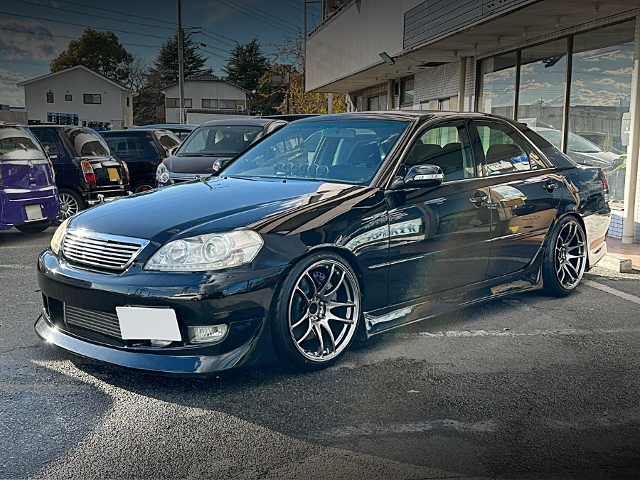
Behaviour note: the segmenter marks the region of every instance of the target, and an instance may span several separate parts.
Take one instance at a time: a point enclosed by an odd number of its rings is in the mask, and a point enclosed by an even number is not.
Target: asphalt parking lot
[[[125,477],[164,478],[376,478],[395,479],[450,478],[640,478],[640,275],[616,275],[598,267],[584,277],[586,281],[568,299],[554,299],[535,292],[497,300],[404,328],[355,346],[338,366],[312,374],[290,373],[275,366],[203,379],[166,378],[126,371],[66,354],[41,344],[32,328],[41,307],[35,272],[36,255],[48,245],[53,228],[29,238],[14,230],[0,234],[0,478],[102,478]]]

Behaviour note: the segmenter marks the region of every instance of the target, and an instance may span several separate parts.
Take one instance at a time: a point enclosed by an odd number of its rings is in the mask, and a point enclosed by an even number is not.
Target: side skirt
[[[420,298],[413,301],[393,305],[364,313],[364,321],[367,338],[374,335],[402,326],[420,321],[454,310],[477,303],[509,295],[520,292],[542,288],[542,278],[541,265],[542,255],[538,255],[537,259],[526,269],[517,273],[489,280]]]

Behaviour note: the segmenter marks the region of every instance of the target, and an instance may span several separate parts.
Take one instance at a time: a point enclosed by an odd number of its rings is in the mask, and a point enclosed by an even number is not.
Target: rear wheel
[[[585,233],[583,228],[575,217],[565,217],[555,227],[547,243],[543,268],[543,279],[545,291],[553,296],[565,296],[575,289],[580,282],[586,268],[588,247]]]
[[[358,329],[361,311],[361,296],[359,284],[355,274],[344,258],[329,252],[314,254],[304,259],[294,267],[285,280],[278,294],[272,318],[272,328],[274,345],[280,359],[289,366],[301,369],[316,369],[323,368],[335,362],[347,349],[353,341]]]
[[[60,213],[61,220],[63,221],[74,215],[80,211],[86,208],[85,202],[79,194],[71,190],[61,189],[59,191]]]
[[[27,224],[16,226],[17,229],[21,232],[28,235],[37,234],[45,231],[51,224],[50,220],[45,222],[42,222]]]

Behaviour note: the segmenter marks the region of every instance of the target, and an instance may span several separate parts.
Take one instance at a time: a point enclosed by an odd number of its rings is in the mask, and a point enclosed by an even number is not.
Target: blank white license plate
[[[164,308],[132,307],[116,307],[116,311],[119,321],[122,339],[131,340],[148,340],[152,339],[157,340],[180,341],[181,337],[176,315],[174,309]]]
[[[35,204],[37,205],[26,205],[24,206],[26,214],[28,220],[36,220],[43,219],[42,209],[40,204]]]

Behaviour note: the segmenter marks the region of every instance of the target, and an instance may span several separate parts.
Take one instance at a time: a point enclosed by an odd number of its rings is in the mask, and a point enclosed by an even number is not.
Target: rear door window
[[[106,156],[110,155],[108,147],[100,135],[90,128],[72,128],[70,129],[66,129],[65,132],[70,141],[72,146],[78,157]]]
[[[111,135],[106,137],[106,141],[112,153],[120,157],[127,157],[131,158],[141,156],[145,150],[143,142],[141,140],[140,136],[133,134],[128,135],[124,134],[120,135]]]
[[[58,162],[61,155],[60,149],[56,140],[57,133],[54,133],[48,130],[38,129],[33,131],[34,135],[37,137],[54,163]]]

